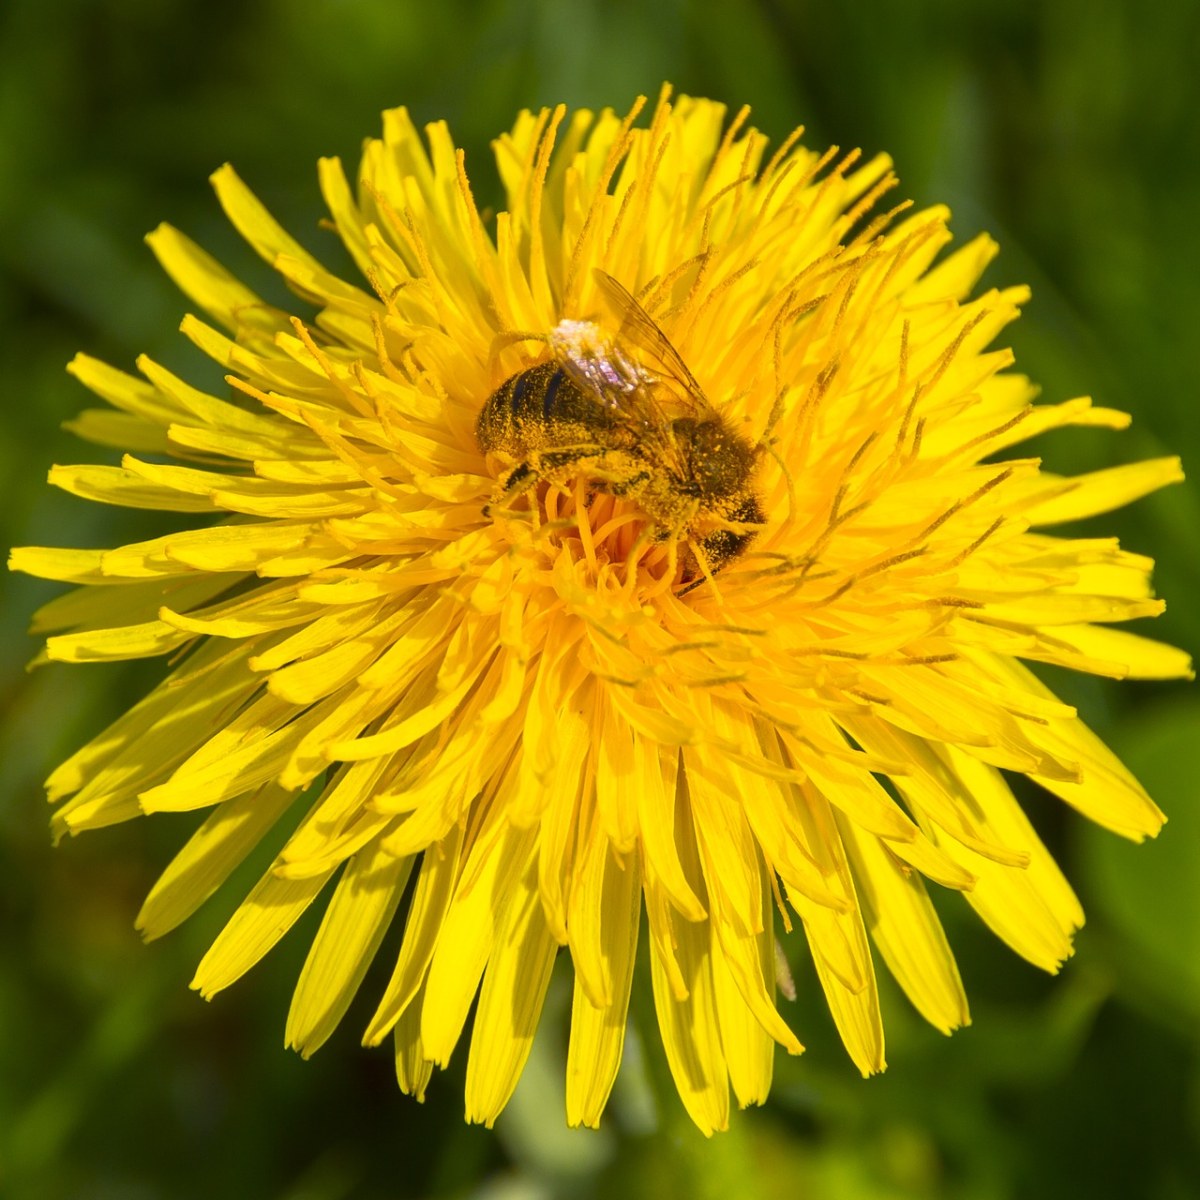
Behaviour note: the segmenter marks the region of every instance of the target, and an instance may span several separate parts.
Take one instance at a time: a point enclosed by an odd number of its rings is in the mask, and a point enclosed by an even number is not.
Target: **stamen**
[[[631,200],[630,205],[623,202],[614,223],[606,247],[606,259],[615,262],[619,259],[614,250],[625,219],[635,206],[637,210],[633,225],[634,230],[640,229],[644,223],[647,207],[654,193],[655,183],[671,139],[669,130],[662,134],[661,140],[656,143],[652,140],[653,155],[645,165],[634,184],[627,190],[625,198]],[[656,131],[653,127],[649,132],[651,139]]]
[[[794,128],[783,140],[766,165],[762,173],[764,179],[771,178],[784,160],[798,143],[806,128],[802,125]],[[795,163],[794,159],[788,165],[788,170]]]
[[[943,353],[935,365],[935,369],[931,378],[925,381],[923,388],[924,393],[930,393],[942,378],[970,333],[982,323],[992,313],[987,308],[973,316]]]
[[[863,441],[853,454],[841,473],[842,482],[838,488],[833,501],[829,520],[831,525],[837,524],[840,507],[849,489],[850,483],[850,476],[867,451],[877,438],[877,431],[872,431]]]
[[[958,449],[962,450],[981,445],[1001,436],[1025,421],[1033,414],[1034,410],[1033,406],[1027,406],[1018,413],[1002,424],[986,432],[963,442]]]
[[[346,402],[350,410],[368,418],[375,416],[372,406],[366,403],[354,389],[350,387],[330,359],[317,345],[305,324],[297,317],[293,317],[291,323],[302,343]]]
[[[554,306],[546,270],[544,237],[542,227],[542,205],[545,182],[558,129],[567,111],[565,104],[559,104],[554,109],[540,143],[530,188],[530,212],[529,221],[530,253],[528,277],[535,301],[544,312],[551,312]]]
[[[716,167],[732,149],[736,138],[742,127],[748,120],[751,110],[749,105],[743,105],[731,120],[722,137],[708,174],[709,179],[715,173]]]
[[[609,190],[616,169],[629,153],[633,141],[632,126],[646,103],[646,97],[639,96],[622,122],[619,134],[615,140],[592,192],[587,212],[578,238],[570,256],[563,293],[563,305],[568,311],[577,301],[576,293],[578,280],[587,261],[586,254],[601,206],[610,195]],[[628,190],[622,200],[623,205],[629,194]]]
[[[840,218],[838,240],[844,240],[846,233],[876,204],[880,197],[896,187],[899,181],[895,173],[889,172],[874,185]],[[870,239],[874,237],[878,230],[871,229]],[[900,208],[911,206],[911,201],[906,201]],[[855,237],[854,242],[860,240]]]
[[[1003,527],[1006,520],[1002,517],[996,519],[983,533],[946,564],[947,569],[953,569],[957,567],[977,550],[991,537]]]
[[[392,360],[387,347],[386,330],[382,318],[374,312],[371,317],[372,328],[377,360],[385,375],[392,382],[398,384],[407,384],[408,380],[398,369]]]
[[[866,226],[847,243],[847,250],[876,241],[900,214],[915,206],[912,200],[904,200],[871,220]]]
[[[857,579],[864,579],[888,570],[892,567],[921,556],[928,552],[924,546],[913,550],[893,555],[870,566],[857,573]]]
[[[923,541],[933,532],[940,527],[956,513],[975,503],[989,492],[1012,476],[1014,472],[1014,468],[1010,467],[995,476],[967,497],[956,500],[951,506],[912,540]]]
[[[482,269],[493,260],[486,230],[474,200],[465,165],[465,150],[458,148],[455,155],[457,189],[463,211],[471,234],[476,264]]]

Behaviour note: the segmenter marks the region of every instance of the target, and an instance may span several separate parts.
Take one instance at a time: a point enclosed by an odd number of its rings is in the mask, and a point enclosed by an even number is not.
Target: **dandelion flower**
[[[512,1093],[530,1049],[556,956],[565,948],[575,978],[566,1071],[568,1121],[598,1124],[621,1059],[641,924],[661,1039],[685,1109],[705,1133],[769,1093],[774,1048],[803,1049],[776,1005],[776,935],[801,929],[848,1055],[864,1075],[885,1067],[876,960],[941,1032],[968,1022],[967,1000],[927,887],[956,890],[1018,955],[1051,972],[1067,958],[1082,909],[1010,791],[1005,772],[1026,775],[1097,823],[1134,840],[1155,834],[1164,817],[1124,767],[1026,664],[1036,661],[1114,677],[1167,678],[1189,673],[1184,654],[1113,626],[1162,611],[1147,583],[1151,563],[1107,538],[1055,536],[1056,524],[1114,509],[1182,477],[1173,457],[1063,478],[1009,448],[1034,434],[1067,426],[1125,427],[1127,417],[1082,398],[1045,406],[994,341],[1027,297],[1022,287],[971,293],[996,247],[985,235],[948,254],[947,211],[882,207],[895,181],[887,158],[806,150],[794,135],[768,157],[766,138],[715,102],[665,95],[649,113],[526,111],[495,145],[505,207],[486,216],[445,124],[417,131],[405,110],[389,111],[352,188],[336,158],[319,164],[331,225],[364,276],[341,280],[280,228],[228,165],[211,180],[230,221],[302,301],[303,317],[270,306],[169,225],[148,236],[153,252],[195,307],[181,331],[228,373],[229,394],[206,394],[145,357],[136,377],[80,355],[70,371],[111,407],[84,411],[73,426],[85,439],[125,451],[119,465],[55,465],[49,481],[88,500],[211,518],[165,536],[111,549],[16,549],[14,568],[79,586],[38,612],[47,660],[79,663],[169,655],[165,681],[49,777],[55,832],[72,834],[151,813],[208,810],[146,900],[137,924],[154,939],[193,914],[291,807],[300,822],[200,963],[193,986],[210,997],[252,968],[320,896],[325,911],[294,993],[285,1036],[305,1056],[329,1038],[382,946],[395,963],[364,1040],[394,1039],[399,1085],[419,1097],[456,1048],[475,1004],[466,1076],[466,1117],[491,1125]],[[730,553],[709,563],[695,522],[668,523],[597,458],[549,456],[518,496],[511,485],[517,457],[480,444],[478,416],[504,382],[554,357],[554,331],[587,328],[653,393],[654,365],[602,315],[606,277],[628,289],[678,352],[730,437],[751,448],[746,508],[709,515]],[[683,488],[708,460],[698,453],[670,485]],[[650,474],[668,469],[646,447],[634,448]]]

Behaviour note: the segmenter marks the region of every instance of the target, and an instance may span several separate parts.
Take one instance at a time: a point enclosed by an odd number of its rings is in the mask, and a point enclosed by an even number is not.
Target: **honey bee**
[[[592,321],[562,320],[546,338],[554,356],[508,378],[487,400],[477,419],[476,436],[481,451],[507,464],[487,513],[503,507],[542,481],[559,486],[582,475],[593,490],[628,499],[646,515],[655,542],[684,541],[683,582],[692,587],[742,554],[766,519],[752,483],[762,450],[733,429],[713,406],[670,341],[634,296],[609,274],[595,271],[602,295],[620,322],[614,337]],[[641,360],[633,358],[625,346],[637,347]]]

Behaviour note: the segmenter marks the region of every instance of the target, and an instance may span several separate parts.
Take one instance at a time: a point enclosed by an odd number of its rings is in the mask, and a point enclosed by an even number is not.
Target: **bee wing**
[[[549,342],[558,362],[570,379],[584,391],[594,397],[617,418],[651,440],[660,439],[662,431],[669,427],[669,421],[654,393],[654,378],[622,351],[621,346],[591,321],[564,320],[550,333]]]
[[[636,344],[661,377],[673,383],[680,399],[695,413],[709,413],[713,410],[700,385],[666,335],[633,294],[611,275],[597,268],[594,274],[603,297],[620,322],[616,338]]]
[[[623,396],[636,393],[646,382],[645,374],[610,342],[592,322],[566,319],[558,324],[549,336],[549,344],[560,365],[574,382],[609,407],[620,407]]]

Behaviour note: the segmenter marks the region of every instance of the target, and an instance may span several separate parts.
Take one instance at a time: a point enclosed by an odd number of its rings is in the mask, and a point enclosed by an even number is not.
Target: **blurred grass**
[[[890,151],[909,197],[950,204],[961,239],[987,228],[1003,245],[987,283],[1032,283],[1035,301],[1010,336],[1020,364],[1054,401],[1085,391],[1136,416],[1128,436],[1073,432],[1038,447],[1057,470],[1080,470],[1167,452],[1200,462],[1194,330],[1200,327],[1200,92],[1187,48],[1200,45],[1200,10],[1192,3],[889,0],[859,7],[767,0],[557,3],[552,0],[316,0],[308,4],[126,0],[120,5],[9,0],[0,12],[0,349],[6,393],[0,411],[1,534],[5,543],[104,545],[155,533],[146,516],[85,506],[43,486],[47,464],[96,457],[57,429],[86,399],[61,368],[78,348],[127,367],[141,350],[194,375],[200,366],[174,331],[184,307],[140,240],[161,219],[171,220],[260,287],[266,273],[225,224],[203,179],[228,158],[295,235],[340,266],[332,240],[319,232],[315,157],[336,152],[352,163],[382,108],[407,103],[419,121],[446,117],[463,145],[481,198],[494,186],[486,145],[520,107],[558,101],[620,107],[669,78],[682,90],[754,106],[756,122],[777,139],[804,121],[810,142]],[[1034,1198],[1082,1195],[1178,1200],[1200,1194],[1200,792],[1196,751],[1200,714],[1182,686],[1063,681],[1063,690],[1145,779],[1173,819],[1156,845],[1130,848],[1032,795],[1031,812],[1078,885],[1091,919],[1064,977],[1050,982],[1006,952],[957,904],[942,905],[972,1000],[976,1025],[947,1042],[920,1023],[893,988],[885,992],[891,1071],[863,1084],[841,1052],[812,978],[802,971],[795,1019],[810,1052],[781,1065],[771,1106],[741,1119],[735,1136],[705,1144],[666,1113],[667,1131],[650,1138],[645,1091],[631,1070],[601,1136],[560,1134],[561,1028],[547,1020],[525,1083],[494,1135],[461,1124],[461,1062],[436,1080],[423,1108],[396,1094],[387,1053],[356,1048],[361,1005],[327,1049],[307,1065],[281,1049],[284,1015],[310,923],[232,992],[206,1007],[185,989],[192,967],[238,898],[238,882],[167,942],[142,948],[130,925],[141,898],[188,825],[161,818],[50,851],[39,778],[156,678],[158,668],[55,668],[26,676],[24,622],[54,588],[14,576],[3,580],[0,885],[0,1194],[16,1198],[141,1197],[644,1196],[681,1194],[679,1163],[742,1180],[745,1196]],[[1169,613],[1147,631],[1195,650],[1200,644],[1200,499],[1190,483],[1093,524],[1156,559]]]

